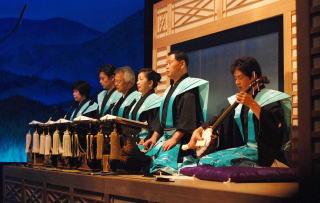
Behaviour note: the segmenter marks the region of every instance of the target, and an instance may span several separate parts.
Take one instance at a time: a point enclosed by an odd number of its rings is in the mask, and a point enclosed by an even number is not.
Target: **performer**
[[[97,101],[99,106],[98,110],[99,112],[99,116],[101,117],[107,114],[110,114],[113,107],[115,103],[119,100],[122,95],[120,92],[116,91],[114,83],[115,69],[114,65],[108,64],[107,64],[102,66],[99,70],[99,75],[100,83],[104,90],[99,93],[97,97]]]
[[[141,142],[139,143],[142,144],[145,139],[151,135],[155,131],[154,126],[155,118],[157,117],[161,100],[161,97],[155,94],[155,89],[160,81],[161,75],[151,69],[144,68],[139,71],[137,83],[138,90],[141,94],[140,98],[131,109],[129,115],[129,119],[141,121],[147,121],[148,125],[149,125],[149,129],[144,129],[139,132],[137,136]]]
[[[217,167],[237,165],[249,165],[270,166],[275,159],[285,161],[281,148],[284,141],[288,140],[290,126],[291,108],[290,96],[284,93],[262,87],[260,92],[255,91],[255,94],[244,92],[252,81],[254,72],[259,78],[261,75],[261,69],[256,59],[249,57],[243,57],[235,60],[231,67],[231,72],[234,77],[236,85],[240,92],[228,98],[229,103],[239,102],[239,104],[232,114],[227,117],[219,130],[220,138],[220,144],[219,148],[224,150],[214,152],[201,158],[199,164],[209,164]],[[199,127],[193,134],[189,146],[194,147],[196,140],[200,139],[203,127]]]
[[[147,154],[148,155],[154,157],[150,171],[153,172],[160,170],[170,173],[175,173],[178,169],[178,161],[181,162],[182,160],[178,158],[178,154],[180,158],[185,154],[179,152],[182,144],[188,142],[194,129],[196,129],[202,122],[206,120],[207,105],[208,99],[208,81],[196,78],[192,78],[188,76],[188,57],[184,52],[178,51],[173,51],[168,54],[167,61],[167,75],[171,80],[170,85],[165,92],[160,106],[158,126],[150,139],[149,139],[143,144],[147,148],[151,148]]]
[[[113,169],[118,168],[123,169],[127,171],[136,172],[144,170],[145,172],[149,170],[150,162],[150,157],[146,156],[145,153],[141,152],[136,143],[142,140],[152,132],[153,132],[153,120],[156,118],[158,111],[160,105],[161,97],[155,94],[154,90],[161,78],[161,75],[150,69],[143,69],[139,72],[137,84],[139,92],[136,98],[132,97],[132,103],[134,98],[138,101],[133,104],[133,107],[128,101],[128,106],[123,108],[124,113],[123,117],[127,117],[132,120],[147,121],[149,125],[149,129],[143,129],[121,125],[121,138],[123,145],[121,151],[121,158],[118,162],[113,160],[110,164]],[[126,92],[122,90],[121,82],[116,84],[120,92]],[[119,79],[119,74],[117,79],[117,72],[116,75],[116,80]],[[143,150],[143,144],[138,146],[142,146]]]
[[[78,105],[74,110],[70,117],[71,121],[77,117],[82,115],[94,118],[98,118],[98,111],[97,113],[98,105],[98,104],[90,99],[89,97],[90,91],[90,86],[87,82],[83,81],[78,81],[73,84],[72,90],[73,88],[73,95],[74,99],[78,104]]]
[[[118,92],[122,93],[122,96],[114,106],[112,109],[112,114],[121,117],[128,118],[130,110],[135,103],[139,98],[140,94],[137,90],[136,92],[135,81],[135,75],[131,68],[127,66],[123,67],[119,67],[115,72],[115,86]]]
[[[86,138],[91,133],[86,125],[77,125],[76,129],[73,133],[68,130],[64,131],[63,140],[62,144],[64,149],[62,156],[70,157],[66,162],[69,167],[74,168],[78,168],[81,164],[85,163],[79,155],[79,153],[71,153],[77,151],[81,145],[86,151],[90,147],[87,143]],[[90,85],[85,81],[78,81],[73,84],[73,94],[74,98],[78,105],[74,110],[71,115],[70,120],[72,121],[79,116],[86,116],[92,118],[98,118],[98,104],[89,98],[90,92]]]

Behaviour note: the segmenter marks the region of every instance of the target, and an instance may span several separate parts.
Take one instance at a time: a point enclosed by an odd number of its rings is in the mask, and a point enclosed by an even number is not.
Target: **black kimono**
[[[274,159],[278,159],[279,161],[286,162],[282,148],[289,138],[288,124],[286,121],[286,117],[287,117],[285,108],[283,104],[283,99],[261,106],[260,119],[259,121],[253,113],[253,121],[255,138],[257,150],[257,164],[261,166],[269,166],[273,163]],[[240,118],[242,126],[240,131],[239,125],[235,119],[235,110],[229,115],[218,129],[219,139],[219,143],[218,150],[221,150],[231,148],[239,148],[248,145],[248,114],[249,108],[243,105],[241,109]],[[231,160],[231,165],[236,165],[241,164],[242,161],[252,161],[243,159]],[[209,164],[215,165],[213,160],[209,163],[208,159],[201,164]],[[222,151],[213,153],[211,154],[219,153]],[[208,157],[204,157],[205,161]],[[288,99],[288,97],[284,99]]]
[[[138,112],[148,97],[152,94],[154,94],[154,90],[150,91],[138,100],[137,102],[132,108],[129,114],[129,118],[133,120],[138,120],[142,122],[145,122],[145,120],[148,124],[148,135],[143,139],[148,139],[153,133],[158,125],[157,126],[158,119],[156,119],[158,116],[159,106],[156,108],[147,109],[140,114],[138,114]]]
[[[127,93],[126,95],[122,96],[118,102],[114,105],[111,112],[112,112],[112,115],[121,116],[119,117],[128,118],[129,116],[129,114],[132,107],[135,103],[138,100],[136,99],[135,99],[128,105],[124,108],[123,113],[122,115],[119,115],[119,110],[121,106],[126,99],[128,99],[129,95],[134,92],[136,92],[136,89],[134,85]]]
[[[198,89],[194,88],[179,95],[175,98],[173,106],[173,125],[176,130],[185,133],[180,143],[186,143],[190,140],[193,130],[200,126],[203,121],[203,117],[201,107],[199,103],[199,96]],[[167,108],[169,100],[174,91],[182,80],[188,77],[188,74],[186,74],[174,84],[173,84],[171,80],[171,86],[169,91],[164,101],[161,122],[159,120],[159,116],[157,116],[157,120],[155,120],[155,129],[159,134],[163,134],[163,130],[169,127],[165,125],[166,121],[166,117],[168,108]]]
[[[192,78],[185,74],[174,84],[171,83],[171,86],[166,91],[166,95],[160,107],[158,125],[156,128],[157,132],[162,135],[153,148],[148,151],[146,155],[153,157],[152,163],[150,169],[151,173],[160,170],[172,174],[177,172],[179,168],[178,162],[183,162],[183,157],[194,152],[190,151],[182,151],[180,145],[188,142],[192,134],[193,130],[197,128],[202,123],[204,119],[206,107],[206,103],[208,94],[208,81],[196,78]],[[181,132],[183,135],[180,141],[173,146],[168,150],[164,151],[163,146],[165,142],[172,138],[176,132]]]

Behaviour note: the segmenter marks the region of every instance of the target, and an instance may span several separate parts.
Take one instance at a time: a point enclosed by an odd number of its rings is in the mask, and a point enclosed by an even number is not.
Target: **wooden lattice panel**
[[[102,203],[105,201],[101,200],[97,200],[83,197],[79,196],[76,196],[72,199],[74,199],[74,203]]]
[[[155,35],[157,38],[161,38],[167,36],[169,34],[168,31],[168,15],[167,6],[157,9],[156,10],[156,31]]]
[[[74,188],[74,195],[73,199],[74,203],[100,203],[105,202],[104,199],[104,194],[102,193],[91,191],[79,189]]]
[[[56,191],[50,191],[52,190],[48,191],[47,192],[47,202],[50,203],[57,203],[55,202],[64,203],[69,203],[71,202],[71,198],[68,194]]]
[[[22,184],[20,183],[6,181],[4,184],[4,198],[5,202],[9,202],[16,203],[14,202],[20,203],[18,202],[23,202],[22,193],[23,195]]]
[[[173,2],[172,7],[172,33],[176,33],[196,27],[207,23],[215,21],[216,16],[217,16],[215,8],[215,0],[177,0]]]
[[[156,60],[155,69],[161,76],[161,80],[159,85],[158,83],[157,92],[158,93],[160,94],[168,87],[169,83],[169,79],[166,74],[167,59],[167,55],[169,51],[170,50],[166,47],[164,47],[156,50]]]
[[[294,10],[291,14],[290,18],[291,24],[291,61],[291,81],[292,109],[292,122],[291,120],[292,125],[291,144],[292,142],[291,149],[291,159],[292,165],[296,166],[298,159],[298,141],[299,137],[297,132],[298,120],[298,88],[297,59],[297,38],[296,17],[296,13]]]
[[[25,185],[25,201],[27,202],[38,203],[42,203],[44,200],[44,192],[42,187],[37,187],[29,185]]]
[[[296,34],[297,30],[296,25],[296,13],[294,12],[292,12],[291,17],[291,57],[292,77],[292,124],[293,126],[297,126],[298,124],[298,84],[297,63],[297,38]]]
[[[270,4],[280,0],[223,0],[223,9],[222,14],[223,12],[223,17],[227,17],[230,16],[244,12]]]

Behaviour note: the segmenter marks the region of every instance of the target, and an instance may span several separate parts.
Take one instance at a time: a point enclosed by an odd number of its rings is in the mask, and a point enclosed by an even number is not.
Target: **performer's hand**
[[[164,151],[168,151],[169,150],[177,144],[177,140],[173,138],[171,138],[167,140],[163,145],[163,149]]]
[[[144,139],[141,139],[138,144],[141,145],[143,145],[145,143]]]
[[[244,92],[239,92],[241,93],[236,94],[236,98],[237,102],[242,104],[248,107],[253,111],[255,115],[258,119],[260,118],[260,114],[261,108],[259,104],[253,99],[252,95]]]
[[[251,94],[245,92],[241,92],[236,94],[236,98],[237,102],[242,104],[250,108],[250,106],[252,103],[256,103],[255,102]]]
[[[157,140],[157,136],[153,135],[152,134],[151,138],[150,138],[143,143],[143,145],[146,150],[150,149],[156,144]]]
[[[203,139],[202,136],[203,129],[201,125],[200,127],[193,131],[191,138],[188,144],[187,144],[189,149],[194,149],[196,148],[196,144],[198,140],[202,140]]]

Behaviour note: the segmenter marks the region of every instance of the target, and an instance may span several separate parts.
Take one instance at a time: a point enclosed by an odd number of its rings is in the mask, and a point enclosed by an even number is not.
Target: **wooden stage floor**
[[[198,180],[177,180],[174,182],[160,182],[155,180],[155,178],[145,177],[141,175],[109,175],[103,176],[99,175],[81,174],[76,173],[25,167],[23,166],[7,165],[3,167],[3,202],[71,202],[185,202],[221,202],[225,203],[230,202],[260,202],[291,202],[298,191],[298,183],[226,183]]]

